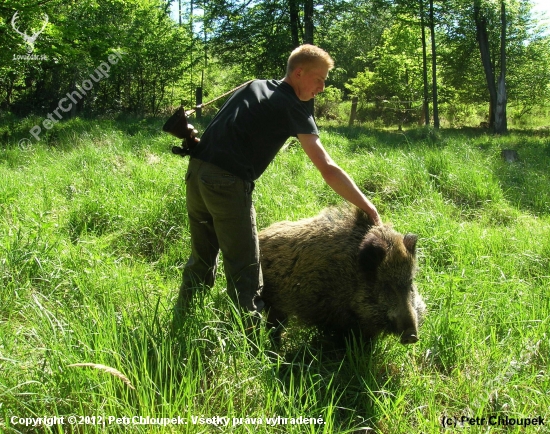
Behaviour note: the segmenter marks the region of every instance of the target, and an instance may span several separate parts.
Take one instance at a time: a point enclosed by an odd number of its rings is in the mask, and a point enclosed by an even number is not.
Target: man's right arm
[[[351,203],[365,211],[369,216],[375,225],[381,225],[382,221],[375,206],[360,190],[355,183],[344,170],[337,165],[323,147],[318,136],[313,134],[299,134],[298,138],[305,152],[321,174],[326,183],[339,195]]]

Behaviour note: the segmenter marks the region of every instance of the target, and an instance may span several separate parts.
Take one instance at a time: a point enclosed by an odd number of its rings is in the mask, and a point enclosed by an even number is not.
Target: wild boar
[[[417,236],[412,234],[403,235],[395,231],[390,225],[372,226],[367,215],[362,210],[347,208],[328,208],[315,217],[294,222],[286,221],[276,223],[260,232],[259,237],[264,285],[262,296],[268,312],[267,322],[269,327],[275,327],[279,330],[289,316],[297,317],[300,322],[333,333],[344,334],[350,331],[360,332],[364,338],[374,338],[381,334],[392,334],[399,337],[402,344],[416,343],[419,338],[418,329],[426,307],[413,282],[416,266],[416,250]],[[274,337],[280,338],[277,331]]]

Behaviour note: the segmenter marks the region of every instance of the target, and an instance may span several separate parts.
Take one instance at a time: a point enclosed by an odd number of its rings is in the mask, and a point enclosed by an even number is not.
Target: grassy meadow
[[[550,130],[516,130],[500,138],[479,129],[414,129],[402,131],[322,125],[322,140],[329,152],[377,206],[384,221],[391,222],[398,231],[418,233],[419,270],[415,281],[429,308],[417,345],[404,347],[392,336],[374,342],[350,341],[345,348],[334,348],[317,341],[314,331],[290,325],[279,349],[273,348],[266,333],[250,343],[226,296],[222,266],[214,289],[187,320],[182,334],[170,334],[171,311],[189,250],[184,180],[187,161],[168,152],[175,140],[159,131],[163,120],[69,120],[44,133],[39,141],[17,145],[39,119],[1,119],[0,127],[0,351],[0,432],[109,433],[331,433],[550,432]],[[343,203],[326,185],[298,145],[290,143],[258,181],[254,195],[260,230],[277,221],[313,216],[325,207]],[[500,157],[501,149],[516,149],[520,160],[509,164]],[[516,419],[541,422],[545,424],[520,427],[503,424]]]

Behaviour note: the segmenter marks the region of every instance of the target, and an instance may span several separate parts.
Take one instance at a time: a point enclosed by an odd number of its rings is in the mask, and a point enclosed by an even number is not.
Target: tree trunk
[[[313,24],[314,5],[313,0],[305,0],[304,7],[304,44],[314,44],[314,22]],[[313,116],[315,112],[315,103],[313,98],[307,102],[308,109],[309,109]]]
[[[490,55],[490,50],[485,17],[481,15],[480,6],[480,0],[474,0],[474,15],[476,27],[476,34],[480,51],[481,58],[485,74],[490,97],[489,112],[489,128],[494,128],[495,124],[495,112],[497,100],[497,92],[495,82],[494,70]]]
[[[507,133],[507,123],[506,108],[507,100],[505,80],[506,70],[506,17],[504,0],[501,0],[501,29],[500,52],[500,74],[497,85],[497,93],[495,113],[495,119],[494,132],[498,134],[503,134]]]
[[[352,127],[356,118],[357,109],[358,101],[358,97],[356,96],[355,95],[352,99],[352,104],[349,122],[348,126]]]
[[[197,119],[201,119],[202,117],[202,108],[200,107],[203,103],[203,88],[201,87],[197,87],[195,93],[195,101],[196,105],[195,118]]]
[[[300,25],[299,20],[299,10],[297,0],[289,0],[290,29],[291,33],[292,46],[297,47],[300,45],[299,30]]]
[[[78,76],[78,70],[75,68],[73,72],[73,79],[70,92],[74,92],[78,88],[76,87]],[[77,109],[77,104],[73,103],[71,107],[71,111],[70,118],[74,118],[76,117]]]
[[[313,0],[305,0],[304,5],[304,43],[309,44],[314,44],[314,22],[313,24],[314,5]]]
[[[434,126],[437,130],[440,126],[438,111],[437,81],[436,64],[437,66],[436,57],[435,27],[433,8],[433,0],[430,0],[430,24],[431,38],[432,60],[432,90],[433,106]]]
[[[423,104],[423,114],[425,126],[430,124],[429,102],[428,100],[429,96],[428,83],[427,58],[426,35],[425,32],[424,7],[424,0],[419,0],[420,7],[421,29],[422,46],[423,54],[423,87],[424,91]]]

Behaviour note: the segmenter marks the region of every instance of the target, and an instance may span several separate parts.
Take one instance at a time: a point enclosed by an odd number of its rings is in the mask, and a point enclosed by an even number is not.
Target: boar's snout
[[[409,344],[413,344],[419,341],[419,334],[418,330],[419,318],[421,319],[422,312],[417,310],[414,305],[418,303],[418,300],[413,300],[409,297],[405,300],[394,309],[391,309],[388,316],[393,325],[393,333],[400,338],[400,343],[405,345]]]
[[[404,333],[403,333],[400,340],[401,344],[413,344],[417,342],[418,342],[419,338],[417,337],[416,332],[412,332],[408,331]]]

